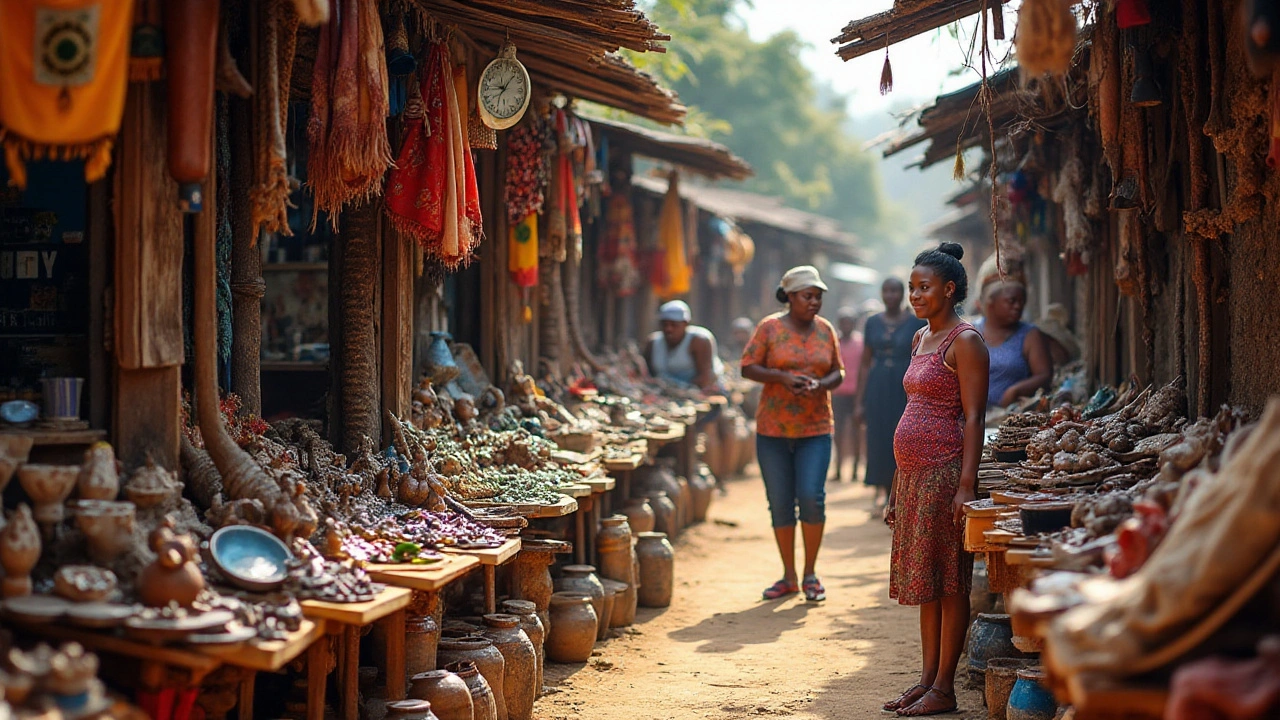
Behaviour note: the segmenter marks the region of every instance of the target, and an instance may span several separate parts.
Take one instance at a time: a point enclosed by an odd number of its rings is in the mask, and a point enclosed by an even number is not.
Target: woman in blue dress
[[[975,325],[983,336],[989,350],[990,361],[988,399],[988,409],[1005,408],[1020,398],[1033,396],[1036,391],[1049,385],[1053,376],[1053,366],[1045,336],[1034,325],[1021,321],[1026,302],[1026,287],[1019,281],[1006,279],[993,281],[983,288],[982,305],[984,318]]]

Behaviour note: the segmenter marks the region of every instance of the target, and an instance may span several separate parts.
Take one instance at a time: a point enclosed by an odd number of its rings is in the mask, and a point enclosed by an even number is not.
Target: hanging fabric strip
[[[260,231],[291,235],[287,217],[291,190],[287,167],[286,131],[288,114],[288,101],[299,20],[289,0],[267,0],[256,5],[261,21],[256,68],[254,107],[254,186],[250,192],[253,233],[256,239]]]
[[[537,287],[538,279],[538,214],[531,213],[519,222],[510,226],[508,248],[508,268],[513,284],[523,288]]]

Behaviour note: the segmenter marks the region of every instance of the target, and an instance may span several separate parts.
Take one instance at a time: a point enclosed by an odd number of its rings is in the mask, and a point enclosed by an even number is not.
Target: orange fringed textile
[[[26,187],[26,161],[35,159],[84,160],[86,181],[101,180],[110,164],[114,137],[119,129],[125,103],[128,75],[129,44],[133,20],[133,1],[97,2],[86,0],[6,0],[0,3],[0,136],[12,185]]]
[[[287,152],[285,130],[287,125],[288,103],[299,20],[288,0],[267,0],[257,5],[262,23],[257,53],[254,106],[255,157],[254,186],[251,192],[252,224],[255,239],[260,229],[269,232],[292,235],[287,218],[291,190],[287,167]]]

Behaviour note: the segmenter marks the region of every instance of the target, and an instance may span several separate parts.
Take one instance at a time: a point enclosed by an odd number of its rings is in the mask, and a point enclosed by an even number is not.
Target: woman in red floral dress
[[[953,684],[968,625],[972,559],[963,549],[963,504],[974,499],[977,472],[983,441],[989,358],[981,335],[956,312],[967,294],[967,277],[960,263],[964,250],[955,243],[947,243],[917,256],[909,284],[910,302],[917,316],[929,323],[916,334],[911,361],[903,380],[909,401],[893,438],[897,471],[884,517],[894,531],[891,560],[890,595],[904,605],[919,605],[923,662],[920,682],[883,707],[902,716],[914,717],[952,712],[958,707]]]

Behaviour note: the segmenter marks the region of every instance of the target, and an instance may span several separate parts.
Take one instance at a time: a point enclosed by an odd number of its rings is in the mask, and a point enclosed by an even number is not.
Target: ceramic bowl
[[[0,404],[0,420],[18,426],[28,425],[36,420],[39,416],[39,407],[34,403],[24,400],[14,400]]]
[[[74,489],[80,470],[79,466],[50,465],[26,463],[17,470],[20,484],[35,504],[35,519],[42,524],[61,522],[65,514],[63,503]]]
[[[243,589],[256,592],[270,591],[279,588],[287,578],[287,561],[293,556],[288,547],[272,534],[252,526],[233,525],[222,528],[214,533],[209,542],[209,555],[214,565],[230,582]]]

